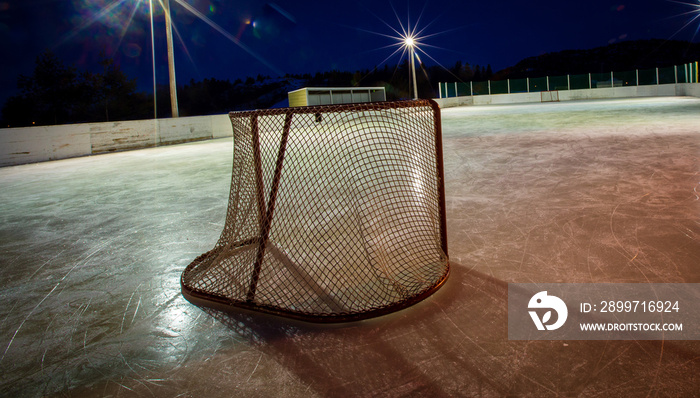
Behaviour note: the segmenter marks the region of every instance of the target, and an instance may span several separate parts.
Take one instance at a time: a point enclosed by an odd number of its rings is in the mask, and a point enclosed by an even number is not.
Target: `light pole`
[[[165,11],[167,48],[169,72],[170,92],[172,117],[179,117],[179,112],[178,108],[176,83],[172,37],[172,30],[170,14],[169,0],[158,0]],[[154,29],[153,18],[153,0],[149,0],[150,27],[151,33],[151,40],[153,79],[154,111],[154,119],[157,119],[157,95],[156,72],[155,49]]]
[[[169,76],[170,92],[172,117],[174,118],[179,117],[175,71],[172,34],[172,24],[170,10],[169,0],[164,0],[162,2],[165,15],[168,59]]]
[[[155,51],[154,26],[153,21],[153,0],[149,0],[149,5],[150,27],[151,41],[152,63],[152,68],[153,90],[154,112],[154,119],[157,119],[157,93],[156,74]]]
[[[410,75],[409,79],[413,78],[412,79],[413,83],[414,99],[418,99],[415,68],[414,59],[414,50],[415,52],[414,39],[409,36],[405,38],[405,44],[409,50],[409,59],[410,65],[409,65],[411,77]],[[410,86],[410,79],[409,81],[409,88]]]

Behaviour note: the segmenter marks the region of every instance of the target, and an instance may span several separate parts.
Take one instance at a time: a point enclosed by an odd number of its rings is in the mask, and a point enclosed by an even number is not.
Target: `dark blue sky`
[[[697,16],[700,0],[661,0],[517,1],[373,0],[322,1],[314,0],[294,1],[170,0],[174,23],[180,37],[175,38],[176,71],[179,84],[206,78],[233,79],[260,74],[274,76],[287,73],[313,73],[332,69],[353,70],[381,66],[385,60],[392,66],[400,61],[398,54],[388,60],[397,41],[382,35],[396,36],[395,31],[409,23],[428,35],[422,47],[434,60],[422,54],[423,62],[451,66],[458,60],[472,64],[491,64],[494,71],[514,64],[525,57],[566,49],[586,49],[621,41],[654,38],[700,41],[699,18],[684,28],[687,22]],[[101,50],[112,57],[129,76],[138,78],[140,90],[148,90],[152,83],[151,43],[148,0],[0,0],[0,54],[2,65],[0,77],[0,103],[15,92],[17,75],[31,75],[36,57],[45,49],[51,49],[67,64],[82,70],[94,68]],[[158,1],[154,0],[157,82],[167,84],[164,17]]]

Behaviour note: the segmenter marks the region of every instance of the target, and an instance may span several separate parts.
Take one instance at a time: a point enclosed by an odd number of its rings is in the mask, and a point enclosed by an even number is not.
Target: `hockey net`
[[[541,94],[541,102],[559,102],[559,93],[556,89],[551,91],[542,91]]]
[[[443,284],[449,273],[446,236],[440,112],[435,102],[428,100],[336,105],[237,112],[230,114],[234,136],[232,182],[225,225],[220,238],[212,250],[196,258],[184,271],[181,278],[182,292],[194,304],[223,308],[236,307],[311,321],[330,322],[354,320],[380,315],[406,307],[429,296]]]

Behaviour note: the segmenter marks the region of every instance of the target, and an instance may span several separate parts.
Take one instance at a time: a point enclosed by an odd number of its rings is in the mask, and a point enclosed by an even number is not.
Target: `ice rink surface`
[[[212,248],[223,228],[230,184],[232,141],[227,139],[11,167],[0,170],[0,396],[123,396],[166,397],[511,396],[700,396],[700,341],[508,341],[507,336],[507,282],[700,282],[700,98],[657,98],[454,108],[442,110],[449,247],[452,273],[443,289],[413,307],[385,317],[337,326],[319,326],[242,313],[226,314],[193,306],[180,295],[180,272],[197,256]]]

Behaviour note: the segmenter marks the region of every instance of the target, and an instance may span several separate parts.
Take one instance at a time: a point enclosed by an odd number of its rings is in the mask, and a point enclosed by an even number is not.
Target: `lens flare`
[[[411,63],[411,53],[422,68],[423,64],[419,57],[419,53],[425,56],[441,68],[449,72],[449,70],[427,52],[425,48],[432,48],[442,50],[447,49],[428,44],[427,40],[437,36],[453,32],[464,28],[463,26],[434,33],[426,34],[426,31],[438,21],[438,17],[425,24],[422,24],[423,18],[428,5],[427,1],[413,24],[410,17],[410,10],[406,12],[405,24],[391,2],[390,4],[399,27],[394,26],[377,15],[368,8],[367,11],[389,29],[392,33],[387,34],[355,27],[350,28],[368,33],[390,39],[393,43],[370,51],[374,51],[394,48],[396,49],[377,65],[381,66],[387,62],[398,54],[401,60],[407,57]],[[422,72],[427,76],[426,70]],[[398,71],[399,64],[395,67]],[[360,81],[365,77],[361,77]]]
[[[133,23],[137,13],[141,12],[146,19],[151,12],[150,2],[145,0],[71,0],[77,12],[73,19],[76,26],[70,32],[60,39],[56,46],[59,46],[73,39],[87,29],[99,22],[101,29],[92,39],[101,39],[101,45],[107,49],[109,54],[113,54],[120,49],[125,36],[129,30],[145,37],[147,31]],[[271,70],[280,75],[283,73],[271,63],[241,41],[239,36],[234,36],[222,27],[184,0],[174,0],[172,1],[199,20],[203,22]],[[185,54],[194,66],[194,62],[183,39],[184,35],[178,30],[174,22],[173,29]],[[163,12],[163,0],[153,0],[154,6],[152,11]],[[212,4],[205,9],[213,15],[219,10]],[[117,37],[116,44],[108,39]],[[133,48],[125,52],[133,54]],[[193,36],[188,33],[187,37]],[[255,22],[251,21],[254,27]]]
[[[142,51],[141,47],[138,44],[134,43],[128,43],[124,48],[123,53],[128,57],[132,58],[136,58],[140,56]]]
[[[258,61],[278,75],[282,75],[282,72],[268,61],[254,51],[235,36],[216,23],[189,4],[182,0],[173,0],[179,5],[208,25],[227,39],[236,45]]]
[[[692,8],[685,12],[675,15],[675,17],[686,17],[688,18],[684,25],[677,30],[669,39],[674,37],[689,26],[690,26],[697,22],[697,25],[693,34],[691,41],[694,41],[696,36],[700,31],[700,0],[693,0],[689,2],[680,1],[672,0],[667,0],[671,2]]]
[[[125,4],[128,0],[118,0],[110,2],[103,0],[84,1],[74,0],[73,2],[77,13],[72,19],[76,26],[58,42],[57,46],[62,44],[74,38],[83,31],[99,21],[106,30],[103,34],[107,37],[118,36],[120,44],[136,13],[142,2],[142,0],[127,2],[133,4],[131,8],[127,6],[119,7]]]

